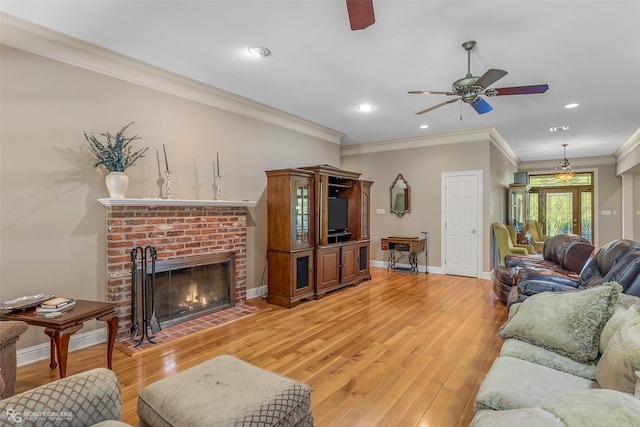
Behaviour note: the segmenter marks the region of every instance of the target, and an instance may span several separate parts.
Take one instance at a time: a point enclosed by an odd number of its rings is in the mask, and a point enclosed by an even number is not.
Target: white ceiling
[[[567,142],[567,158],[612,155],[640,126],[640,32],[638,28],[640,1],[430,1],[374,0],[376,24],[364,30],[350,31],[345,0],[274,0],[124,1],[120,0],[48,1],[2,0],[0,9],[10,14],[276,108],[344,133],[343,146],[494,126],[522,161],[557,159],[562,156],[562,144]],[[471,72],[479,77],[489,68],[505,69],[509,74],[491,87],[503,87],[547,83],[551,88],[544,94],[485,98],[495,110],[480,116],[468,105],[457,102],[417,117],[416,112],[449,99],[446,95],[408,95],[409,90],[449,91],[452,82],[466,75],[467,58],[461,44],[469,39],[479,42],[471,58]],[[261,60],[246,55],[249,46],[266,46],[272,55]],[[356,112],[357,103],[371,102],[376,108],[367,114]],[[550,133],[549,127],[569,125],[570,131]],[[563,106],[574,101],[581,105],[569,111]],[[419,129],[420,124],[429,124],[428,130]]]

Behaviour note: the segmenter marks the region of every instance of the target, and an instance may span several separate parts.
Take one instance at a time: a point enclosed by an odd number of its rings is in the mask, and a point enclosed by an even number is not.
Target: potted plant
[[[138,159],[144,156],[149,147],[146,147],[135,151],[131,142],[141,138],[136,135],[127,138],[123,133],[135,122],[131,122],[114,135],[108,132],[99,134],[107,140],[101,143],[93,134],[89,135],[84,131],[85,138],[89,144],[92,152],[98,161],[93,167],[104,166],[109,172],[105,179],[106,185],[111,198],[124,198],[124,194],[128,185],[129,179],[124,173],[127,168],[135,164]]]

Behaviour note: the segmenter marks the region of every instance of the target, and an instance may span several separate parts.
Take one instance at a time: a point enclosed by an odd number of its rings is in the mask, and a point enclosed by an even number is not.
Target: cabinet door
[[[359,227],[360,227],[358,239],[370,239],[370,190],[372,182],[367,181],[361,182],[360,197],[360,222]]]
[[[293,211],[292,213],[293,239],[292,245],[294,249],[301,249],[311,247],[314,245],[313,238],[314,234],[313,221],[313,179],[297,178],[297,177],[292,180],[293,201],[292,205]]]
[[[320,289],[328,288],[336,286],[340,284],[340,247],[330,247],[326,248],[322,248],[318,250],[317,263],[318,276],[317,281],[317,288]]]
[[[292,266],[293,270],[292,275],[291,292],[292,296],[297,296],[308,293],[313,291],[314,287],[313,255],[314,251],[312,250],[293,253],[292,260]]]
[[[362,242],[357,244],[358,250],[358,274],[363,277],[370,278],[369,265],[370,261],[369,260],[369,252],[370,242]]]
[[[359,264],[358,261],[358,252],[356,244],[352,244],[341,247],[341,283],[348,283],[353,281],[356,277],[358,273]]]

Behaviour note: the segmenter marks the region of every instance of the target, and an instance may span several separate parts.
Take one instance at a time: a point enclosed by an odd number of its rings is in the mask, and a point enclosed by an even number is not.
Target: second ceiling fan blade
[[[496,93],[490,96],[516,95],[527,94],[532,94],[543,93],[547,91],[549,87],[547,84],[542,84],[540,85],[534,85],[514,87],[502,88],[497,88],[493,89]]]
[[[441,107],[448,104],[458,101],[461,98],[455,98],[436,105],[432,107],[425,109],[414,114],[418,115],[423,114]]]
[[[479,114],[483,114],[491,111],[494,109],[482,98],[478,97],[476,101],[474,102],[469,103],[476,111]]]
[[[373,5],[373,0],[346,0],[351,29],[354,30],[359,30],[367,28],[375,22],[375,19]]]
[[[486,88],[494,83],[503,77],[508,74],[506,71],[498,69],[490,69],[484,73],[474,84],[476,86],[481,86],[482,88]]]

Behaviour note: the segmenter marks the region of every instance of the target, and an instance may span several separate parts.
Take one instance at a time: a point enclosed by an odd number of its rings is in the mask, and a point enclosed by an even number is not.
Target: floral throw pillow
[[[619,295],[623,287],[615,282],[609,282],[587,290],[565,293],[545,292],[531,296],[522,302],[516,313],[500,328],[498,334],[502,339],[515,338],[542,347],[580,362],[587,362],[593,360],[598,356],[600,336],[603,327],[613,313]]]

